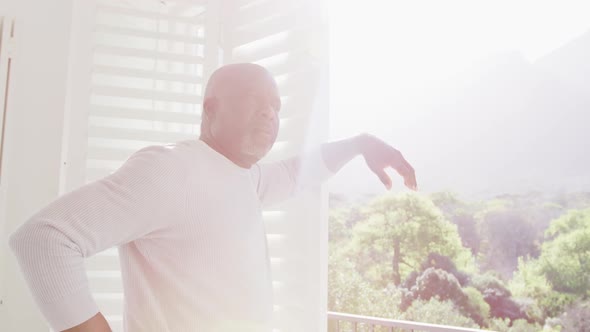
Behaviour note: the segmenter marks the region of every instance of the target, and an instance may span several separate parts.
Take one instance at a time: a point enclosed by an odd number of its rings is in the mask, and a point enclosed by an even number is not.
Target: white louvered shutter
[[[64,165],[62,175],[62,192],[71,190],[83,184],[103,177],[119,167],[131,153],[147,145],[168,143],[198,137],[200,124],[201,96],[207,78],[221,63],[240,62],[255,62],[266,66],[278,80],[284,104],[279,139],[266,161],[290,156],[302,150],[306,143],[317,142],[326,138],[328,124],[326,96],[319,92],[326,80],[321,79],[326,66],[318,57],[317,36],[313,37],[313,30],[318,28],[319,19],[312,14],[318,4],[311,1],[258,1],[254,4],[243,1],[147,1],[84,0],[74,2],[69,99],[64,140]],[[276,329],[282,331],[323,331],[325,323],[326,263],[326,195],[319,189],[289,202],[279,209],[264,212],[272,261],[276,300]],[[101,310],[115,331],[122,331],[123,293],[117,250],[113,248],[87,259],[86,265],[93,294]],[[307,125],[314,122],[314,130]]]
[[[224,14],[223,37],[224,63],[254,62],[264,66],[271,71],[278,83],[283,105],[280,115],[280,129],[277,142],[264,161],[274,161],[295,155],[328,139],[327,66],[327,25],[322,16],[322,1],[306,0],[228,0]],[[326,331],[326,298],[327,240],[326,213],[327,207],[326,192],[319,189],[299,196],[287,202],[277,209],[264,212],[272,268],[275,299],[275,329],[282,331]]]
[[[74,12],[70,98],[71,104],[68,111],[68,135],[65,139],[67,165],[64,169],[65,180],[62,190],[70,190],[82,184],[104,177],[119,167],[135,151],[147,145],[168,143],[198,137],[200,124],[201,100],[204,78],[206,33],[205,22],[209,20],[206,6],[197,2],[123,1],[86,1],[74,1]],[[99,307],[114,331],[122,331],[123,293],[117,248],[112,248],[87,259],[86,266],[91,288]],[[218,63],[210,61],[209,66],[216,67]]]

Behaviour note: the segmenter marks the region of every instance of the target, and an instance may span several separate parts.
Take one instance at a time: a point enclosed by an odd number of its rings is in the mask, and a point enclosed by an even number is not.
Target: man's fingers
[[[384,169],[376,169],[378,170],[374,170],[375,174],[379,177],[380,181],[384,184],[387,189],[390,190],[392,185],[390,177],[387,174]]]
[[[409,178],[404,178],[404,182],[407,187],[413,190],[417,190],[417,185],[415,179],[412,177],[407,177]]]
[[[406,161],[404,157],[400,154],[401,161],[403,165],[407,172],[406,174],[409,175],[413,173],[414,171],[413,167]]]
[[[417,190],[417,183],[415,175],[415,173],[412,168],[411,178],[413,185],[413,189],[416,190]]]
[[[404,179],[404,183],[406,186],[407,187],[413,190],[416,190],[416,186],[414,176],[411,174],[401,174]]]
[[[406,162],[406,168],[405,166],[406,173],[403,175],[406,182],[406,185],[412,189],[416,190],[417,188],[415,173],[414,169]]]
[[[404,184],[408,187],[414,190],[417,190],[417,185],[415,176],[415,172],[413,168],[405,159],[402,155],[398,152],[394,162],[390,165],[404,178]]]
[[[417,190],[417,186],[414,169],[404,158],[400,151],[399,151],[394,148],[390,147],[389,153],[385,153],[380,157],[385,159],[377,160],[369,159],[365,158],[371,169],[376,174],[387,189],[391,189],[392,185],[390,178],[385,171],[388,167],[391,167],[399,173],[404,179],[404,184],[409,188],[413,190]]]
[[[411,173],[412,175],[413,170],[409,164],[399,163],[399,162],[395,165],[389,165],[393,168],[405,179],[411,178]]]
[[[414,190],[417,190],[417,186],[414,169],[412,168],[406,176],[405,178],[408,183],[408,187]]]
[[[400,175],[405,176],[409,174],[409,172],[412,168],[409,164],[404,158],[400,151],[394,150],[392,154],[389,156],[388,161],[389,166],[390,166],[400,173]]]

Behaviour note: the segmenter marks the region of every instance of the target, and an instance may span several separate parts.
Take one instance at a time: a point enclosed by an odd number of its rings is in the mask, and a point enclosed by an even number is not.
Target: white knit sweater
[[[272,314],[272,287],[265,231],[261,212],[264,207],[282,201],[302,187],[318,184],[333,174],[325,166],[319,148],[304,157],[241,168],[200,140],[194,139],[167,145],[149,146],[136,152],[114,173],[63,195],[35,214],[10,236],[9,244],[19,263],[35,301],[53,329],[60,331],[85,322],[99,311],[90,291],[84,265],[84,259],[111,247],[118,246],[124,289],[124,327],[127,332],[152,331],[267,331]]]

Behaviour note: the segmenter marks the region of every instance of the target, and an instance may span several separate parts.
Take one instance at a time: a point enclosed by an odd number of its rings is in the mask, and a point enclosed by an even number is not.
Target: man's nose
[[[276,116],[277,118],[277,113],[274,108],[269,104],[267,104],[260,108],[259,112],[261,116],[270,119],[274,119]]]

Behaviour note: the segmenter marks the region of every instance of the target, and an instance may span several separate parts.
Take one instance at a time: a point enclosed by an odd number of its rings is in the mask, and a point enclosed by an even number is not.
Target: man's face
[[[225,89],[216,94],[216,107],[214,119],[211,123],[211,133],[225,148],[238,153],[250,156],[258,160],[265,156],[272,147],[278,135],[279,123],[279,117],[278,113],[281,107],[280,95],[274,79],[270,75],[260,74],[244,83],[234,82],[232,87]]]

